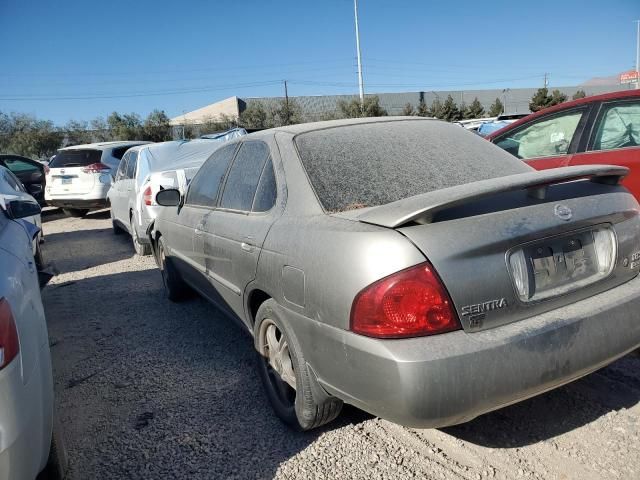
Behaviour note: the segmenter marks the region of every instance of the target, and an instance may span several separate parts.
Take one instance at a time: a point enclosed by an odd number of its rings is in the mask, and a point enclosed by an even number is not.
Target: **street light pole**
[[[359,33],[358,14],[358,7],[357,0],[354,0],[355,26],[356,39],[357,59],[358,70],[359,88],[359,92],[361,108],[364,109],[364,91],[362,69],[361,54]]]
[[[637,35],[636,58],[636,74],[637,72],[636,81],[636,89],[640,89],[640,20],[636,20],[637,26]]]

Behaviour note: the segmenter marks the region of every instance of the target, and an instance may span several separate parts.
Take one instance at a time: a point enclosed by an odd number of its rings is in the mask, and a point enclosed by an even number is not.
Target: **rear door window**
[[[494,142],[498,146],[521,159],[528,159],[563,155],[567,154],[572,141],[585,110],[572,110],[525,126],[512,132]]]
[[[29,175],[40,172],[40,168],[36,165],[32,163],[19,159],[6,159],[5,162],[6,167],[12,172],[17,175],[22,174]]]
[[[277,187],[272,162],[270,158],[265,163],[262,174],[259,181],[254,200],[252,211],[255,212],[265,212],[271,209],[275,204],[277,193]]]
[[[203,165],[190,183],[186,201],[187,204],[202,206],[213,208],[216,204],[219,187],[236,150],[237,144],[232,144],[217,149]]]
[[[127,164],[129,157],[129,155],[125,155],[120,162],[118,168],[115,178],[116,182],[117,181],[124,179],[126,174],[127,168]]]
[[[59,151],[49,165],[50,168],[79,167],[82,167],[101,162],[102,151],[89,149],[79,149],[75,150],[67,150]]]
[[[243,142],[228,175],[225,185],[220,205],[221,208],[243,211],[251,211],[258,184],[266,161],[269,154],[269,148],[264,142],[254,141]]]
[[[604,104],[599,115],[595,130],[595,134],[592,146],[590,150],[597,151],[601,151],[632,147],[638,147],[640,144],[640,101],[634,101],[630,102]]]
[[[133,151],[129,153],[129,159],[127,165],[126,173],[126,177],[127,179],[131,179],[135,178],[135,174],[136,170],[138,153],[137,151]]]
[[[129,148],[131,148],[131,145],[127,145],[129,146],[126,146],[115,148],[111,151],[111,156],[118,159],[122,159],[124,155]]]

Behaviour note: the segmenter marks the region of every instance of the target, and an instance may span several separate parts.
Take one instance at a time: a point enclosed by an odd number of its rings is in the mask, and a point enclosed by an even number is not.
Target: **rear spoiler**
[[[528,190],[529,195],[535,198],[544,199],[548,185],[584,179],[588,179],[592,182],[612,185],[616,185],[627,175],[629,170],[625,167],[606,165],[590,165],[558,168],[512,175],[469,183],[414,196],[387,204],[371,208],[353,217],[359,221],[390,228],[396,228],[418,219],[422,223],[431,223],[434,214],[442,210],[501,193],[519,190]]]

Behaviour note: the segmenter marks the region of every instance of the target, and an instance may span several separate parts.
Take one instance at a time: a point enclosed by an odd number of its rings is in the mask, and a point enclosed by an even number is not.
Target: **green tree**
[[[547,88],[541,88],[536,91],[529,103],[529,107],[532,112],[536,112],[554,105],[562,103],[567,100],[567,96],[556,89],[550,95]]]
[[[572,96],[572,100],[576,100],[578,99],[585,98],[586,96],[586,94],[584,90],[580,89],[576,91],[576,93]]]
[[[303,119],[302,109],[296,100],[291,98],[287,99],[282,97],[269,112],[270,121],[269,123],[274,126],[282,126],[302,123]]]
[[[416,116],[426,117],[430,116],[430,113],[428,105],[426,103],[423,98],[421,98],[418,105],[416,112]]]
[[[338,102],[338,108],[344,118],[372,117],[386,116],[388,115],[386,110],[380,106],[379,97],[374,95],[365,97],[363,105],[361,105],[359,99],[355,99],[349,102],[342,100]]]
[[[200,135],[209,134],[225,131],[238,126],[238,121],[234,117],[224,114],[220,114],[217,118],[211,117],[205,118],[202,123],[199,124]]]
[[[462,119],[462,115],[459,109],[452,96],[448,94],[447,98],[443,104],[440,114],[442,119],[450,122],[455,121]]]
[[[551,96],[551,106],[559,104],[564,102],[567,100],[567,96],[556,89],[552,91]]]
[[[414,108],[411,104],[412,103],[407,103],[404,107],[402,113],[403,116],[412,116],[416,115],[416,112]]]
[[[439,99],[440,98],[435,98],[437,99],[434,99],[427,113],[427,116],[441,119],[443,118],[442,113],[442,104]]]
[[[504,106],[500,99],[496,98],[494,102],[490,107],[489,112],[489,116],[492,117],[496,117],[504,112]]]
[[[84,121],[80,121],[70,120],[63,128],[66,138],[65,145],[76,145],[90,143],[93,141],[93,136],[89,128],[88,122]]]
[[[111,132],[107,123],[103,117],[95,117],[90,123],[91,132],[92,136],[92,141],[97,142],[111,141],[113,138]]]
[[[143,139],[156,142],[169,141],[172,137],[172,128],[170,124],[170,120],[163,110],[154,109],[146,118],[142,127],[143,133]]]
[[[60,147],[65,135],[63,130],[56,127],[51,121],[45,120],[39,120],[35,117],[31,115],[18,113],[12,113],[8,114],[0,114],[0,144],[4,152],[9,153],[13,153],[34,158],[48,158]]]
[[[257,101],[251,101],[243,112],[239,115],[239,124],[246,128],[259,129],[268,128],[267,119],[267,111],[261,102]]]
[[[112,112],[107,119],[107,123],[110,130],[112,138],[115,140],[140,140],[143,136],[143,127],[139,115],[132,113],[120,115],[118,112]]]
[[[481,118],[485,115],[485,111],[483,106],[479,101],[477,97],[475,97],[471,104],[464,110],[464,119],[474,119]]]

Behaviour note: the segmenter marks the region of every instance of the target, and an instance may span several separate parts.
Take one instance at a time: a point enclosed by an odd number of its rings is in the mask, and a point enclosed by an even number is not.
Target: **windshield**
[[[87,166],[101,161],[102,153],[102,150],[81,149],[76,150],[63,150],[58,152],[49,164],[49,168],[80,167]]]
[[[328,211],[339,211],[380,205],[423,193],[469,182],[530,171],[530,167],[475,134],[457,126],[438,121],[422,120],[410,120],[353,125],[313,131],[299,135],[295,140],[302,161],[314,189],[324,209]]]

